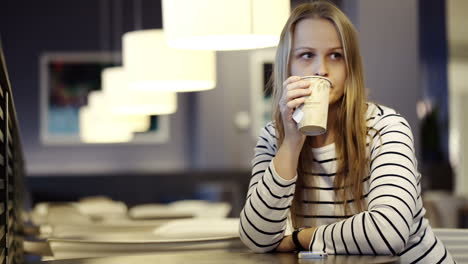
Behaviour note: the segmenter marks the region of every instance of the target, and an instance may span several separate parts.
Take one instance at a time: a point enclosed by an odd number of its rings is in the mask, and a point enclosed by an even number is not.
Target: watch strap
[[[295,245],[297,250],[299,251],[303,251],[306,250],[301,244],[299,240],[298,235],[301,230],[295,230],[294,232],[293,230],[292,236],[292,240]]]

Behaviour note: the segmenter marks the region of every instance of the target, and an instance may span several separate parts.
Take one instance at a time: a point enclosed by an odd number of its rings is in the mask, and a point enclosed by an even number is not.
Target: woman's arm
[[[255,148],[255,156],[252,162],[253,167],[252,171],[252,175],[245,205],[240,215],[240,225],[239,229],[241,240],[250,248],[256,252],[266,252],[274,250],[280,243],[284,235],[290,206],[293,198],[295,188],[296,176],[291,179],[287,180],[279,176],[272,161],[276,154],[277,150],[275,130],[271,123],[263,129],[258,142]]]
[[[283,94],[278,106],[281,113],[285,135],[282,143],[278,150],[275,128],[270,123],[263,129],[255,150],[255,154],[252,164],[253,170],[246,202],[240,216],[240,237],[245,244],[256,252],[265,252],[273,250],[281,243],[286,227],[286,221],[293,198],[297,176],[298,158],[306,137],[298,131],[296,124],[292,117],[293,110],[305,101],[305,96],[309,96],[311,92],[308,88],[309,82],[301,81],[299,76],[290,76],[283,84]]]
[[[422,213],[422,205],[420,195],[420,175],[417,170],[411,129],[405,119],[394,113],[382,116],[374,128],[378,129],[381,139],[378,134],[371,140],[370,171],[371,175],[369,189],[366,195],[367,210],[342,221],[328,225],[320,226],[307,232],[301,232],[298,238],[302,241],[310,241],[309,250],[322,250],[332,254],[359,254],[382,255],[395,255],[402,252],[405,248],[416,219]]]

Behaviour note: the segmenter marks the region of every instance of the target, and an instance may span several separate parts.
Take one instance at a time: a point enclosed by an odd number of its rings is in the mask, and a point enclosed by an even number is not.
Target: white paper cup
[[[326,133],[329,102],[329,94],[331,85],[331,81],[327,78],[319,76],[305,76],[300,79],[310,81],[309,89],[313,90],[312,92],[303,105],[296,109],[293,115],[293,117],[297,124],[299,131],[308,136],[314,136]]]

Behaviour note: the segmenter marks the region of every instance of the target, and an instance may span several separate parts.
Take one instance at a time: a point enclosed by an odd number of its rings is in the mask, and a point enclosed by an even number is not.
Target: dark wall
[[[440,136],[439,141],[439,146],[440,155],[448,160],[448,102],[448,84],[447,61],[448,55],[446,13],[446,0],[433,0],[427,1],[419,0],[420,48],[420,58],[422,75],[422,87],[425,92],[425,96],[432,100],[437,108],[437,113]]]
[[[438,189],[453,190],[454,175],[449,160],[449,149],[448,145],[449,137],[449,105],[448,72],[447,68],[448,62],[448,51],[446,5],[446,0],[419,0],[419,23],[420,27],[419,34],[421,80],[424,98],[429,99],[433,104],[433,112],[428,114],[421,122],[421,153],[422,151],[421,168],[422,172],[425,176],[427,189]]]
[[[39,139],[40,113],[39,56],[45,52],[79,52],[102,51],[120,51],[122,33],[138,28],[161,28],[162,23],[161,10],[161,1],[145,0],[89,0],[71,1],[51,0],[37,1],[8,0],[0,2],[0,32],[10,76],[20,124],[20,130],[26,159],[27,173],[33,175],[76,173],[95,173],[127,171],[142,171],[149,172],[175,170],[183,170],[190,167],[192,151],[190,143],[185,133],[192,119],[188,115],[194,100],[190,100],[193,94],[178,95],[179,107],[178,112],[170,117],[171,140],[166,144],[126,145],[107,145],[54,146],[42,144]],[[141,3],[141,8],[137,8],[136,3]]]
[[[202,148],[196,145],[200,138],[207,137],[204,131],[211,129],[207,121],[199,125],[200,115],[207,116],[206,113],[212,113],[210,124],[215,124],[225,116],[230,116],[230,112],[217,111],[213,113],[213,104],[202,114],[198,108],[199,96],[209,98],[211,103],[220,101],[225,97],[232,98],[233,89],[227,92],[221,90],[224,85],[223,72],[218,70],[218,81],[220,88],[200,94],[192,93],[178,95],[179,108],[176,114],[171,115],[170,142],[164,144],[87,146],[57,146],[43,145],[39,138],[39,97],[40,93],[39,76],[39,57],[43,52],[110,51],[119,51],[121,47],[121,35],[125,32],[141,28],[161,28],[161,2],[154,0],[141,0],[141,10],[135,4],[139,0],[91,0],[69,1],[58,0],[28,1],[7,0],[0,3],[0,32],[10,74],[20,125],[21,137],[26,158],[27,172],[31,176],[27,179],[33,202],[75,200],[88,195],[106,195],[114,199],[123,201],[130,205],[147,202],[166,202],[183,198],[197,198],[197,187],[207,182],[226,182],[233,186],[245,186],[249,180],[249,170],[243,171],[232,165],[232,155],[218,154],[218,160],[206,159],[206,163],[196,166],[192,164],[205,156],[212,157],[211,153],[223,152],[226,134],[217,129],[215,141],[212,136]],[[240,201],[245,195],[247,188],[239,187],[235,198],[224,198],[233,201],[234,212],[239,211]],[[247,57],[242,55],[242,61],[229,63],[229,71],[236,71],[240,68],[246,71]],[[218,56],[223,61],[230,60],[236,54],[229,53]],[[241,85],[245,91],[249,90],[247,78]],[[206,170],[217,165],[220,169],[215,172]],[[193,172],[194,167],[205,170],[204,172]],[[249,142],[245,143],[247,149],[253,149]],[[224,126],[226,130],[232,130],[231,126]],[[230,124],[230,120],[226,118],[226,123]],[[248,76],[243,71],[241,76]]]

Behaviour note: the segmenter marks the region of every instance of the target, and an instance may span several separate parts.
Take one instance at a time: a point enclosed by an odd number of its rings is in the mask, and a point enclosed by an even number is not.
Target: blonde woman
[[[420,175],[417,169],[412,132],[406,120],[393,109],[366,101],[362,64],[359,51],[356,31],[347,17],[334,5],[325,0],[299,5],[292,12],[283,30],[277,52],[274,72],[273,97],[273,121],[265,126],[255,148],[252,175],[245,206],[240,215],[240,235],[243,242],[255,252],[307,250],[322,251],[333,254],[397,255],[402,263],[453,263],[452,258],[440,240],[435,237],[426,218],[421,198]],[[299,132],[292,116],[293,111],[302,104],[311,91],[307,89],[309,84],[299,76],[317,75],[331,79],[327,133],[317,136],[305,136]],[[294,233],[286,236],[288,227]]]

